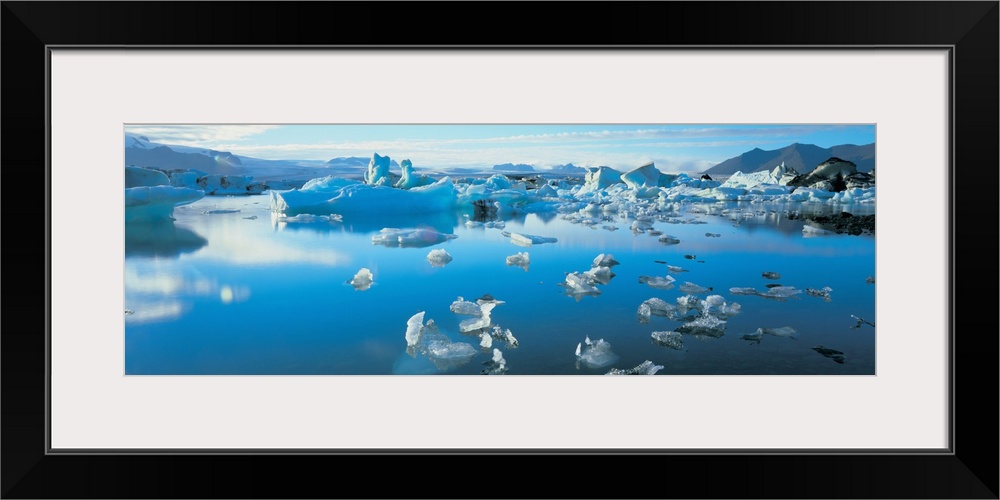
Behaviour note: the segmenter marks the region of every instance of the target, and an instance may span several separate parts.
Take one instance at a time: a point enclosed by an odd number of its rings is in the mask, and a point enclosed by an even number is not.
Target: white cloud
[[[269,130],[280,127],[280,125],[128,125],[124,128],[126,133],[145,136],[153,142],[199,147],[206,147],[224,141],[243,141]]]

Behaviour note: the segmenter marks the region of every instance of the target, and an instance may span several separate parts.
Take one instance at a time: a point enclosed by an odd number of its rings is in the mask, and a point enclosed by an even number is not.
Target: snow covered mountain
[[[746,173],[773,169],[782,163],[802,174],[808,173],[818,165],[831,157],[835,157],[852,162],[857,166],[857,171],[868,172],[875,168],[875,144],[861,145],[841,145],[825,148],[810,144],[796,143],[777,150],[764,150],[757,148],[725,161],[707,169],[704,173],[711,175],[732,175],[738,171]]]

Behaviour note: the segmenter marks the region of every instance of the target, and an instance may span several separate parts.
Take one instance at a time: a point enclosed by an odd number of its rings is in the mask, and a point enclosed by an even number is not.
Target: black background
[[[8,265],[8,285],[3,287],[2,378],[2,494],[4,498],[296,498],[308,497],[465,498],[998,498],[998,346],[997,293],[998,138],[1000,117],[998,75],[998,2],[614,2],[556,2],[543,12],[539,3],[512,3],[142,2],[2,2],[2,143],[4,239],[1,256]],[[47,200],[41,195],[46,173],[45,45],[283,46],[340,45],[543,45],[812,46],[954,46],[952,213],[952,265],[954,454],[919,455],[835,454],[679,454],[490,452],[459,454],[437,452],[380,454],[140,454],[54,455],[45,453],[45,378],[48,265]],[[601,426],[657,426],[658,418],[636,409],[617,422],[594,422]],[[80,213],[81,223],[100,224],[100,215]],[[500,415],[493,432],[505,432]],[[470,409],[470,416],[489,411]]]

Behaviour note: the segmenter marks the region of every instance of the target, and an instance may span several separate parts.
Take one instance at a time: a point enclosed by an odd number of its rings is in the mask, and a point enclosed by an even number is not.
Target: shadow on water
[[[145,221],[125,222],[125,256],[160,257],[176,257],[183,253],[190,253],[198,250],[207,245],[208,240],[190,229],[176,226],[173,220],[161,220],[159,221]]]

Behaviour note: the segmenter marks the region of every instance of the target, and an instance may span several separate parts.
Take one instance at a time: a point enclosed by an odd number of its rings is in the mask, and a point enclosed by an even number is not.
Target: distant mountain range
[[[825,148],[810,144],[796,143],[777,150],[764,150],[757,148],[722,162],[704,171],[707,175],[731,175],[739,171],[745,173],[766,170],[770,170],[784,162],[786,166],[794,169],[801,174],[808,173],[818,165],[832,156],[855,163],[859,172],[869,172],[875,168],[875,144],[861,145],[841,145]]]
[[[151,167],[165,170],[182,169],[195,169],[210,174],[220,174],[227,175],[240,174],[244,171],[241,159],[231,153],[206,149],[173,147],[151,142],[144,136],[136,136],[126,135],[125,159],[125,165],[133,165],[141,167]]]

